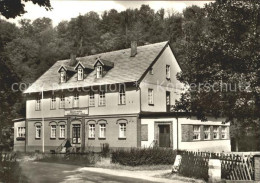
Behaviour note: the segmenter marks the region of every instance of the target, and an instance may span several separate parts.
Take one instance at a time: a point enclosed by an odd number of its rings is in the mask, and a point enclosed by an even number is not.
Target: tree
[[[188,53],[186,58],[187,70],[179,75],[179,80],[191,86],[183,95],[181,99],[177,104],[175,110],[179,110],[192,111],[200,120],[207,120],[208,115],[216,117],[226,117],[226,121],[231,121],[232,127],[235,127],[232,134],[238,139],[242,138],[247,134],[249,129],[259,140],[260,120],[259,121],[260,102],[260,79],[259,81],[260,69],[259,63],[260,55],[259,33],[260,23],[260,3],[258,0],[246,1],[222,0],[219,0],[206,6],[205,11],[208,21],[208,29],[198,34],[195,40],[190,42],[187,46]]]
[[[25,4],[21,1],[23,0],[1,0],[0,3],[0,14],[1,14],[8,19],[10,18],[14,18],[18,16],[20,16],[26,12],[24,8]],[[45,7],[46,10],[51,10],[51,7],[50,0],[26,0],[23,2],[29,2],[29,1],[42,7]]]

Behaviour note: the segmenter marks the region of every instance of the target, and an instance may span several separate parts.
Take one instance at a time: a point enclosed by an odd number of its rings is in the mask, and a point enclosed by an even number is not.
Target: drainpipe
[[[177,152],[179,148],[178,149],[179,141],[179,134],[178,130],[179,132],[178,127],[179,129],[178,121],[178,117],[176,118],[177,122]]]

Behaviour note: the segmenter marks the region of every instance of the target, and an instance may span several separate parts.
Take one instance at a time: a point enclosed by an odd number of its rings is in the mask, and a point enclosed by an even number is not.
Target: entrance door
[[[168,91],[166,91],[166,111],[169,112],[170,112],[170,100],[171,100],[170,96],[170,92]]]
[[[80,132],[81,128],[80,130],[80,124],[73,124],[72,129],[72,143],[75,144],[80,144],[81,142],[80,136]]]
[[[159,125],[159,147],[170,147],[170,125]]]

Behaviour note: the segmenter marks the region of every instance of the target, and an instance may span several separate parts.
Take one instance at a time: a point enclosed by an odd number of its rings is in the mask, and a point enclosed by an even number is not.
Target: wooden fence
[[[223,153],[198,152],[186,151],[180,151],[182,158],[179,169],[179,173],[185,176],[192,177],[200,178],[206,180],[207,182],[208,178],[208,163],[209,159],[220,159],[221,163],[221,177],[222,179],[233,180],[254,180],[254,169],[253,156],[251,155],[243,155]]]

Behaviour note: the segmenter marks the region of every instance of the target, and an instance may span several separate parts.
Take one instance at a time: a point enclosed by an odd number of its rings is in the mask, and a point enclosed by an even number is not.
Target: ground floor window
[[[227,127],[226,126],[222,126],[221,131],[221,137],[222,139],[226,139],[227,137]]]
[[[41,138],[41,125],[36,125],[36,138]]]
[[[60,125],[60,138],[65,138],[65,125]]]
[[[219,139],[219,127],[217,126],[213,126],[213,139]]]
[[[200,140],[200,126],[198,125],[194,125],[193,128],[193,140]]]
[[[80,135],[80,131],[81,129],[80,124],[73,124],[72,129],[72,142],[73,144],[77,144],[81,143]]]
[[[95,124],[89,124],[89,138],[95,138]]]
[[[119,126],[119,138],[126,138],[126,123],[120,123]]]
[[[210,140],[210,126],[204,126],[204,140]]]
[[[101,138],[105,138],[106,136],[106,124],[100,124],[100,133],[99,137]]]
[[[56,125],[51,125],[51,138],[56,138]]]
[[[25,127],[18,127],[17,132],[17,137],[25,137]]]

